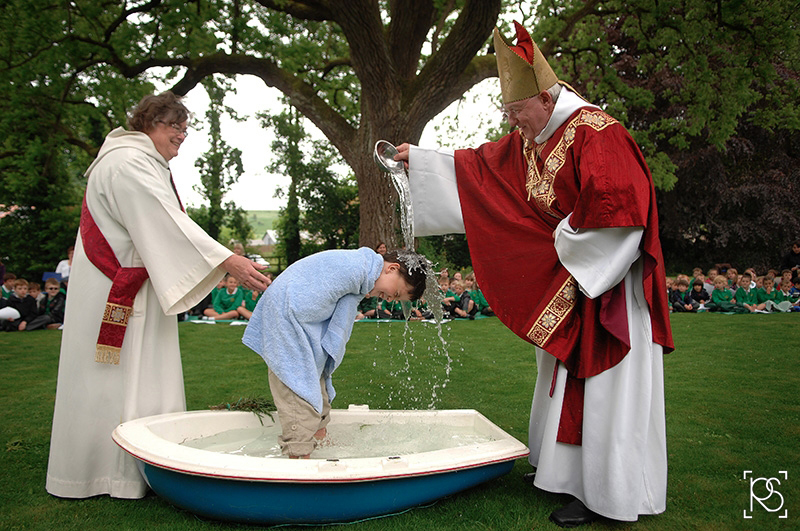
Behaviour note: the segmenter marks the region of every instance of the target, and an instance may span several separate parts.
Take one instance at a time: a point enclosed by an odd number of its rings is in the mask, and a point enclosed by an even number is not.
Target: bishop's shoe
[[[563,507],[552,512],[549,518],[552,522],[561,527],[568,528],[576,527],[593,522],[600,516],[589,509],[580,500],[576,499]]]

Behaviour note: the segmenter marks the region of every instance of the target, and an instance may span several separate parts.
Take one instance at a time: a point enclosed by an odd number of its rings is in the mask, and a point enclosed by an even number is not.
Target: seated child
[[[800,300],[800,276],[795,276],[792,280],[793,287],[789,290],[790,295],[795,298],[799,298]]]
[[[258,302],[263,294],[263,292],[256,290],[243,290],[243,297],[244,303],[237,308],[240,316],[245,319],[249,320]],[[268,288],[272,282],[272,274],[270,273],[266,275],[266,284]]]
[[[704,287],[710,297],[710,295],[714,288],[714,280],[718,274],[718,270],[716,268],[712,268],[707,271]]]
[[[476,312],[475,304],[471,299],[469,295],[465,290],[462,281],[454,279],[450,284],[450,289],[453,294],[452,301],[445,305],[444,311],[452,317],[468,318],[473,317]]]
[[[448,319],[452,319],[456,317],[448,310],[453,303],[459,302],[451,287],[451,280],[448,278],[442,278],[440,275],[439,282],[439,287],[442,298],[441,304],[443,312],[443,318]]]
[[[244,303],[244,290],[239,288],[237,279],[226,273],[225,280],[225,288],[218,291],[214,297],[213,303],[212,307],[208,308],[204,311],[204,315],[211,319],[236,319],[240,316],[239,309]]]
[[[728,283],[728,287],[734,294],[738,287],[737,283],[739,276],[737,269],[733,268],[729,268],[726,272],[725,275],[727,279]]]
[[[765,276],[762,287],[757,290],[757,309],[767,311],[771,310],[766,306],[771,306],[774,302],[777,294],[777,290],[775,290],[773,281]]]
[[[14,291],[14,286],[16,279],[16,275],[12,273],[5,273],[3,276],[3,283],[0,287],[0,298],[5,299],[9,299],[13,295]]]
[[[687,279],[683,278],[678,278],[675,282],[676,289],[673,292],[670,300],[674,312],[695,312],[699,306],[699,303],[694,301],[691,294],[688,290],[689,284]]]
[[[356,320],[374,318],[379,318],[379,300],[374,297],[364,297],[359,304]]]
[[[666,277],[665,282],[667,298],[668,308],[669,306],[669,311],[672,311],[672,301],[671,303],[673,291],[677,291],[675,284],[675,279],[670,277]]]
[[[790,312],[797,303],[792,296],[790,292],[792,287],[790,281],[784,278],[781,283],[780,290],[776,291],[774,299],[766,303],[766,310],[771,311]]]
[[[380,306],[380,318],[384,319],[405,320],[402,304],[399,300],[382,300]]]
[[[60,289],[60,285],[59,281],[52,277],[45,280],[45,298],[38,304],[38,316],[31,321],[26,328],[29,330],[34,330],[46,328],[51,329],[56,329],[60,327],[64,320],[66,296]]]
[[[480,289],[476,278],[473,272],[470,272],[465,279],[465,287],[471,299],[475,304],[478,313],[488,316],[493,316],[495,315],[485,297]]]
[[[35,299],[28,294],[28,283],[25,279],[17,278],[14,282],[14,288],[13,293],[8,300],[8,306],[19,312],[19,317],[15,319],[6,320],[1,323],[4,331],[22,331],[26,330],[28,323],[38,316],[38,310]]]
[[[256,290],[244,290],[243,299],[243,304],[237,308],[238,314],[243,318],[249,320],[255,307],[262,296],[263,292]]]
[[[421,256],[405,251],[392,251],[380,256],[367,246],[356,250],[330,250],[311,255],[295,262],[277,277],[258,303],[243,336],[242,342],[261,356],[267,362],[270,388],[282,429],[279,441],[283,453],[292,458],[308,458],[316,445],[316,441],[325,438],[331,403],[335,395],[331,376],[343,359],[346,344],[351,334],[360,301],[366,296],[390,300],[416,300],[424,293],[426,283],[427,263]]]
[[[433,313],[428,308],[426,300],[422,298],[412,302],[411,315],[410,320],[414,320],[433,319],[434,317]]]
[[[38,306],[42,300],[46,298],[46,294],[42,293],[40,284],[36,282],[29,282],[29,288],[28,292],[36,301]]]
[[[751,313],[756,311],[758,303],[757,298],[757,294],[755,290],[751,288],[752,278],[750,272],[745,272],[740,277],[739,286],[734,295],[737,305],[744,308]]]
[[[711,302],[707,305],[708,311],[732,312],[735,307],[735,301],[732,293],[728,288],[728,279],[722,275],[717,275],[714,281],[714,285],[715,287],[711,295]]]
[[[778,290],[782,289],[783,280],[787,280],[791,283],[793,272],[789,269],[782,269],[780,277],[775,276],[775,289]]]
[[[10,298],[14,293],[14,283],[16,280],[16,276],[12,273],[5,273],[3,279],[3,283],[0,287],[0,330],[4,330],[5,321],[12,321],[20,318],[20,314],[17,309],[9,305]]]
[[[698,304],[698,307],[703,307],[710,301],[710,297],[709,293],[705,289],[705,282],[698,277],[693,281],[691,294],[692,300]]]

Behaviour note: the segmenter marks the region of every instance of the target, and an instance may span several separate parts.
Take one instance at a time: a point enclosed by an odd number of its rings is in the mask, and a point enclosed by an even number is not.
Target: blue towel
[[[354,324],[359,302],[371,291],[383,268],[383,258],[371,249],[364,247],[357,250],[335,250],[320,252],[297,261],[280,274],[265,292],[255,309],[243,336],[243,343],[260,355],[281,381],[321,413],[323,405],[319,381],[324,376],[330,401],[336,396],[330,377],[341,362]]]

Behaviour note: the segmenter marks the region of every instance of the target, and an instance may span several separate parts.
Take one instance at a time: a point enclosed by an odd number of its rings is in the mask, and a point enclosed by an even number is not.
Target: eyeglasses
[[[503,119],[507,121],[511,117],[517,119],[519,113],[523,111],[529,101],[530,97],[529,99],[524,100],[524,101],[519,109],[511,109],[505,106],[501,108],[502,114]]]
[[[167,125],[175,130],[178,134],[182,134],[184,137],[188,137],[189,132],[188,128],[185,129],[180,127],[180,125],[176,123],[167,123],[162,121],[161,123]]]

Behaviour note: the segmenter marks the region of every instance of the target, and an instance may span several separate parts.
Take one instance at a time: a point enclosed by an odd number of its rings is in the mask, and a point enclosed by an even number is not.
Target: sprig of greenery
[[[231,411],[248,411],[256,414],[263,426],[262,415],[267,415],[274,421],[272,414],[276,409],[276,407],[271,399],[263,397],[251,397],[247,398],[241,397],[234,403],[227,402],[208,407],[212,410],[221,410],[225,409]]]

